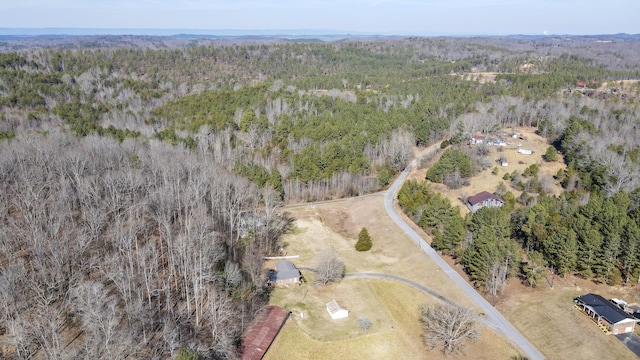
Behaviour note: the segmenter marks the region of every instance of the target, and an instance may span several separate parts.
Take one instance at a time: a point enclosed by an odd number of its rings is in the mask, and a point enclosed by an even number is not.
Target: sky
[[[16,32],[14,28],[47,28],[46,33],[60,33],[59,28],[79,28],[102,29],[137,29],[137,33],[152,33],[152,29],[208,30],[215,36],[217,30],[271,31],[286,34],[292,34],[304,32],[354,34],[405,35],[433,36],[440,35],[553,35],[585,35],[621,33],[640,34],[640,0],[185,0],[181,1],[169,0],[0,0],[0,33]]]

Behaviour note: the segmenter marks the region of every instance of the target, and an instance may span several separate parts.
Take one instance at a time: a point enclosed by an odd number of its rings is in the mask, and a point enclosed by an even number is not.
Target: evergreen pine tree
[[[358,239],[355,245],[355,249],[358,251],[367,251],[371,249],[372,245],[372,241],[367,229],[363,227],[358,236]]]

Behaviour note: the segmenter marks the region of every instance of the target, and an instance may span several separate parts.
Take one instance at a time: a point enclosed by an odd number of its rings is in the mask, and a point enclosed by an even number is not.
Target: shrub
[[[552,146],[549,146],[546,151],[543,157],[544,157],[544,160],[548,162],[553,162],[558,160],[559,158],[557,150]]]
[[[539,171],[539,168],[537,164],[532,164],[524,170],[523,174],[526,176],[537,176]]]

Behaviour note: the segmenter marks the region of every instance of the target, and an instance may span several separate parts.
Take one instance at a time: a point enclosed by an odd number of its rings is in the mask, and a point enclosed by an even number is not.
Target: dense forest
[[[241,331],[268,299],[262,268],[262,256],[278,254],[291,219],[277,210],[279,205],[364,194],[384,189],[413,156],[415,149],[446,139],[446,156],[427,173],[431,180],[456,187],[480,169],[489,166],[481,150],[472,152],[460,145],[473,133],[490,134],[510,126],[534,127],[567,162],[567,170],[557,174],[566,191],[560,196],[548,195],[534,168],[506,179],[526,194],[518,198],[504,191],[509,204],[501,209],[485,209],[467,217],[424,183],[408,182],[398,196],[406,212],[433,235],[433,246],[458,258],[477,286],[497,295],[508,278],[518,276],[534,287],[547,268],[560,275],[573,272],[612,284],[640,281],[640,182],[639,145],[640,39],[615,37],[386,38],[296,42],[274,39],[176,39],[145,37],[100,37],[1,41],[0,46],[0,217],[0,332],[3,358],[165,358],[186,350],[207,358],[235,358]]]

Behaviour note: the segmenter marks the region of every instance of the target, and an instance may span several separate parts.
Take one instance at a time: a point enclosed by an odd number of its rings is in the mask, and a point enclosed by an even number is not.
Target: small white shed
[[[335,300],[332,300],[326,304],[327,311],[328,311],[332,319],[336,319],[347,318],[349,313],[349,310],[341,303]]]

